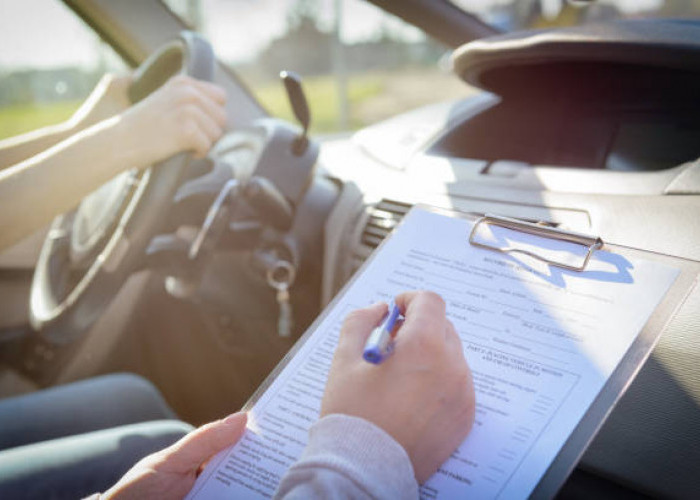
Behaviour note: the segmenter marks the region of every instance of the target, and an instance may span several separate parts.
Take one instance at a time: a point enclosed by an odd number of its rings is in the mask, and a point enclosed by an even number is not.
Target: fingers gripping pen
[[[389,311],[385,316],[382,321],[371,333],[365,345],[363,353],[363,359],[374,364],[380,364],[392,353],[394,342],[391,334],[400,316],[400,312],[398,306],[392,301],[389,307]]]

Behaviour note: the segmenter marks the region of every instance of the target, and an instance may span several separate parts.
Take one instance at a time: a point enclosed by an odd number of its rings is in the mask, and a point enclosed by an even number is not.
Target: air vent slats
[[[382,242],[383,238],[383,237],[379,236],[375,236],[367,234],[364,234],[361,240],[361,243],[366,246],[370,247],[373,249],[377,247]]]
[[[386,211],[392,213],[399,213],[404,214],[408,212],[413,205],[409,204],[392,200],[388,200],[384,199],[377,205],[377,209]]]
[[[383,238],[392,230],[395,225],[395,223],[389,226],[381,227],[375,225],[370,221],[365,227],[364,231],[364,235],[371,236],[375,236]]]
[[[350,271],[354,273],[396,226],[410,209],[412,205],[396,201],[385,199],[373,206],[366,207],[367,215],[365,225],[354,247]]]

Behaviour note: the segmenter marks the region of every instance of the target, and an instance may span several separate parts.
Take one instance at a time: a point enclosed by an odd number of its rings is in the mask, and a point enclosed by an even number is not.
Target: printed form
[[[474,222],[414,208],[321,322],[252,408],[248,428],[239,443],[211,460],[187,498],[192,499],[270,498],[285,471],[302,453],[310,426],[317,420],[327,375],[343,320],[349,311],[382,300],[387,302],[402,291],[418,289],[434,290],[445,299],[448,315],[459,334],[474,379],[476,394],[476,421],[469,436],[420,491],[422,498],[526,498],[532,491],[679,273],[676,269],[655,262],[628,259],[608,252],[596,251],[585,272],[580,273],[549,266],[538,267],[517,257],[474,247],[467,242]],[[492,239],[508,238],[509,229],[493,228]],[[520,236],[526,244],[538,246],[537,236]],[[549,251],[567,250],[559,247],[550,242]],[[395,355],[401,355],[399,331]]]

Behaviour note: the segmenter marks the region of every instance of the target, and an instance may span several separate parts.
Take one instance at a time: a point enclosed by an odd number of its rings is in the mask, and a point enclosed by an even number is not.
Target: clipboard
[[[624,246],[605,244],[600,237],[565,231],[556,228],[510,218],[493,215],[485,215],[475,219],[475,223],[469,237],[470,244],[502,253],[522,253],[551,265],[578,272],[584,272],[595,250],[606,250],[619,255],[662,262],[679,269],[680,273],[629,349],[627,353],[593,402],[532,493],[529,498],[553,498],[572,471],[606,419],[652,352],[661,335],[696,284],[700,275],[700,263],[698,262]],[[480,243],[474,239],[480,224],[493,225],[557,240],[561,240],[585,246],[587,251],[579,266],[572,266],[515,248],[500,248]]]
[[[497,216],[469,214],[417,204],[415,208],[448,216],[466,219],[473,223],[471,233],[463,235],[465,243],[499,252],[512,253],[521,253],[545,262],[551,266],[574,272],[583,272],[596,251],[605,250],[621,256],[658,262],[678,269],[678,275],[629,348],[557,454],[528,498],[552,498],[561,487],[580,459],[585,450],[651,353],[661,335],[696,284],[700,273],[700,262],[680,258],[623,246],[606,244],[598,237],[573,233],[557,228]],[[536,235],[543,238],[585,246],[586,250],[583,263],[575,266],[554,262],[533,252],[499,248],[479,244],[474,238],[476,229],[484,225],[492,225]],[[243,410],[250,410],[299,350],[326,318],[387,243],[393,235],[389,235],[379,246],[306,331],[255,392],[244,406]],[[403,223],[399,223],[393,231],[399,231]]]

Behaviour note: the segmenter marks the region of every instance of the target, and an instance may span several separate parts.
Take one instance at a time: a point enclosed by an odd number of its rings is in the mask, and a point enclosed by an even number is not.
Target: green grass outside
[[[455,91],[462,95],[466,88],[455,79],[429,71],[378,72],[350,75],[348,79],[348,129],[353,130],[361,128],[384,118],[435,100],[448,98]],[[35,105],[18,105],[0,108],[0,139],[66,120],[79,107],[80,101],[68,101],[56,103]],[[311,132],[316,134],[339,132],[339,115],[338,88],[333,75],[306,78],[303,83],[311,111]],[[275,117],[295,122],[283,85],[278,80],[256,83],[250,78],[250,88],[266,109]],[[443,82],[448,79],[453,80],[449,89]]]
[[[80,106],[80,101],[63,102],[33,105],[16,105],[0,108],[0,139],[6,138],[66,120]],[[338,90],[332,75],[304,79],[304,87],[310,104],[312,121],[311,129],[313,133],[333,132],[339,130],[339,115]],[[363,75],[350,78],[348,83],[349,105],[349,127],[353,129],[365,125],[352,112],[353,107],[363,101],[381,93],[384,87],[383,78],[379,75]],[[254,93],[268,111],[274,116],[295,122],[282,82],[275,81],[252,88]]]
[[[72,114],[80,105],[80,101],[66,101],[56,103],[29,105],[16,105],[0,108],[0,139],[2,139],[27,132],[41,127],[58,123],[68,119]]]
[[[332,74],[304,79],[303,86],[308,99],[311,112],[311,132],[316,133],[325,133],[339,131],[339,114],[338,89]],[[356,105],[383,92],[385,86],[383,77],[378,74],[351,76],[348,81],[349,119],[348,127],[352,129],[361,128],[364,124],[352,111]],[[255,95],[267,110],[275,117],[295,122],[291,107],[281,82],[276,81],[271,83],[256,86],[252,88]]]

